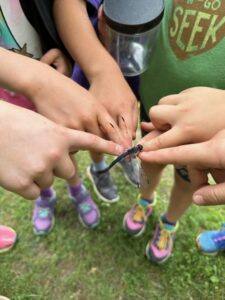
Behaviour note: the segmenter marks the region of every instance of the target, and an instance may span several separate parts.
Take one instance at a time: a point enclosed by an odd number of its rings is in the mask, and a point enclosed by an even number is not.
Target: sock
[[[68,190],[69,194],[73,197],[71,198],[76,198],[76,196],[80,194],[81,191],[85,189],[85,187],[81,181],[78,185],[74,186],[72,186],[68,185]]]
[[[150,204],[154,202],[154,198],[149,199],[145,199],[141,197],[140,196],[140,200],[141,204],[144,208],[148,206]]]
[[[168,221],[164,213],[161,217],[162,222],[165,224],[172,225],[170,226],[175,226],[176,224],[176,222],[174,223]]]
[[[52,198],[53,197],[55,193],[53,189],[54,188],[49,187],[51,188],[42,189],[40,194],[41,198],[48,200],[48,198]]]
[[[100,171],[106,168],[107,168],[108,164],[106,163],[104,159],[103,160],[97,163],[95,162],[93,162],[93,169],[96,173],[96,171]]]

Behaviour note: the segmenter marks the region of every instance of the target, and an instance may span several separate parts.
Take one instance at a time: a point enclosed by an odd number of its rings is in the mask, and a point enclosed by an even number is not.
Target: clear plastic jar
[[[105,39],[104,41],[107,49],[116,60],[125,76],[135,76],[144,72],[148,67],[153,47],[154,47],[156,35],[163,17],[164,9],[164,0],[104,0],[103,9],[106,23],[105,28]]]
[[[142,33],[132,34],[127,34],[118,32],[106,25],[106,34],[107,38],[105,42],[106,47],[111,54],[115,59],[119,65],[125,77],[126,76],[134,76],[139,75],[145,71],[148,67],[151,54],[154,44],[159,25],[148,31]]]

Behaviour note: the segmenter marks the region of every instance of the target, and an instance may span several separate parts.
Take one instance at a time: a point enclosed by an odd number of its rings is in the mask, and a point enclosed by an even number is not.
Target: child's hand
[[[0,102],[0,129],[1,133],[0,152],[0,185],[9,190],[15,192],[28,199],[34,199],[38,197],[41,188],[49,187],[53,181],[54,175],[67,179],[71,178],[75,172],[74,166],[70,157],[70,153],[82,149],[90,149],[96,151],[106,152],[113,155],[120,155],[123,150],[120,146],[97,137],[90,134],[65,128],[54,123],[42,116],[29,110],[1,101]]]
[[[152,126],[159,130],[164,132],[156,138],[152,139],[151,134],[144,137],[144,146],[145,150],[152,150],[184,144],[196,142],[206,141],[216,134],[220,130],[225,128],[225,119],[224,115],[225,109],[225,91],[217,89],[201,87],[197,87],[186,90],[178,95],[172,95],[164,98],[159,101],[159,105],[155,106],[150,109],[150,118],[152,122]],[[148,126],[145,123],[144,126]]]
[[[42,64],[37,68],[38,76],[35,76],[32,86],[29,86],[27,97],[30,98],[37,108],[37,111],[46,117],[59,124],[72,129],[76,129],[92,133],[99,136],[102,136],[118,143],[126,147],[126,144],[122,135],[120,128],[101,103],[97,103],[93,96],[85,89],[80,86],[70,79],[60,74],[51,68]]]
[[[181,165],[188,165],[188,168],[190,179],[195,191],[193,195],[193,200],[196,205],[212,205],[225,204],[225,154],[225,130],[223,130],[218,133],[210,140],[202,143],[186,145],[146,152],[144,149],[139,155],[140,159],[149,163],[167,164],[169,163]],[[211,173],[214,179],[218,184],[214,185],[208,185],[208,173]]]
[[[131,147],[132,143],[132,138],[135,138],[137,126],[138,117],[138,113],[137,102],[136,98],[123,76],[118,66],[116,65],[111,67],[94,78],[91,83],[90,90],[89,90],[96,99],[100,103],[104,106],[114,121],[118,126],[123,136],[124,142],[126,141],[127,148]]]
[[[46,53],[44,54],[40,60],[40,61],[49,65],[53,67],[59,72],[64,75],[69,76],[71,75],[72,67],[70,62],[66,56],[65,56],[61,50],[55,48],[50,50]]]

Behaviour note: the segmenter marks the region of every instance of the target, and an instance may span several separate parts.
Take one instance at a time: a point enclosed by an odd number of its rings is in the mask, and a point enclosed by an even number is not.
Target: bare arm
[[[75,61],[80,65],[90,83],[90,91],[97,101],[103,105],[119,127],[123,139],[128,147],[131,145],[132,136],[135,136],[135,133],[137,125],[137,103],[135,97],[123,76],[117,64],[101,43],[98,38],[89,19],[88,13],[87,12],[86,1],[82,0],[54,0],[54,11],[55,21],[60,35],[66,47]]]

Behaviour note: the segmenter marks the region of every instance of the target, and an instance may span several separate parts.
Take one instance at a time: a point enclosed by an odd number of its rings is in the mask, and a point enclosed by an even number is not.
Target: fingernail
[[[124,151],[124,147],[120,145],[117,145],[116,147],[116,151],[117,155],[119,155],[123,153]]]
[[[203,205],[204,204],[204,200],[203,196],[199,195],[195,195],[193,198],[194,203],[198,205]]]

